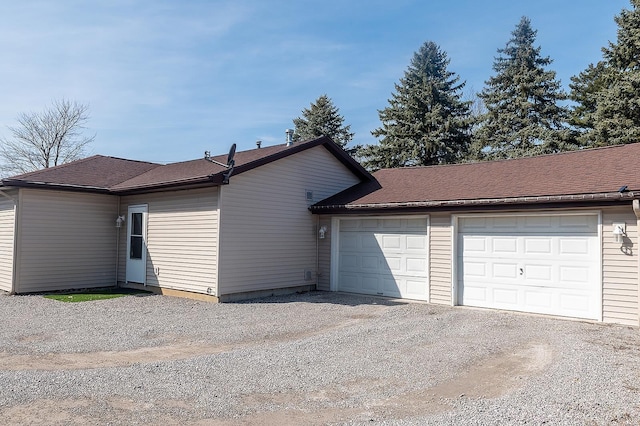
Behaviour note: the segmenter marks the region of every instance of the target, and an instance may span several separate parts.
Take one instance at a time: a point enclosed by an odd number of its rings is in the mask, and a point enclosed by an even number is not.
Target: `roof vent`
[[[211,158],[210,155],[210,151],[205,151],[204,154],[204,158],[208,160]]]
[[[292,129],[287,129],[285,130],[286,136],[286,146],[292,146],[293,144],[293,140],[294,130]]]
[[[260,149],[261,147],[262,142],[261,140],[257,140],[256,143],[257,148]]]

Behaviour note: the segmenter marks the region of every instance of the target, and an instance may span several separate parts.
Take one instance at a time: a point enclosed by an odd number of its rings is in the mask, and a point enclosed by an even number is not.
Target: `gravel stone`
[[[445,425],[529,425],[640,424],[640,331],[635,327],[593,323],[506,312],[446,306],[336,293],[315,292],[232,303],[218,304],[154,295],[135,296],[80,303],[63,303],[38,296],[0,296],[0,417],[3,424],[153,424],[242,425],[246,424]]]

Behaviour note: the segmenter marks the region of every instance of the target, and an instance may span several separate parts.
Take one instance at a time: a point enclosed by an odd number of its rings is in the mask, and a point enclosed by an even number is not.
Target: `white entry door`
[[[428,272],[428,254],[427,217],[406,217],[404,218],[375,218],[341,219],[339,227],[337,266],[337,290],[348,292],[422,300],[428,300],[429,291]]]
[[[147,222],[147,213],[148,209],[147,205],[138,205],[134,206],[129,206],[128,210],[127,231],[127,251],[126,274],[126,281],[131,282],[145,284],[146,280],[147,238],[146,234]]]
[[[462,217],[458,223],[458,303],[462,305],[493,308],[597,320],[601,319],[601,281],[600,244],[597,214],[582,214],[550,215],[529,215]]]

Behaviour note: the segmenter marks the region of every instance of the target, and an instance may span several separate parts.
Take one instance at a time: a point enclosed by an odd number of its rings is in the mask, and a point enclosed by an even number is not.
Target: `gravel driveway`
[[[0,296],[0,418],[3,424],[190,424],[198,425],[367,424],[448,424],[453,425],[518,424],[640,424],[640,332],[637,328],[587,323],[515,314],[320,292],[231,304],[216,304],[159,296],[130,296],[117,299],[78,303],[63,303],[36,296]]]

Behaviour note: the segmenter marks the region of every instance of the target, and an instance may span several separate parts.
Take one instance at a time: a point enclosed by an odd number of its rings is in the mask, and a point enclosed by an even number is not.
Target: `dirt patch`
[[[265,336],[263,340],[254,340],[223,345],[219,345],[182,341],[174,344],[154,347],[146,347],[125,351],[107,351],[72,353],[22,354],[10,354],[6,352],[0,352],[0,370],[10,371],[33,370],[72,370],[102,368],[124,367],[139,363],[149,363],[187,359],[200,356],[213,355],[225,352],[270,344],[277,344],[309,338],[356,325],[358,323],[376,318],[381,312],[376,315],[354,315],[336,324],[305,331],[295,332]],[[32,335],[21,338],[28,340],[44,338],[39,335]]]
[[[234,346],[219,346],[192,344],[180,344],[147,348],[143,348],[127,351],[106,351],[86,353],[52,353],[40,355],[13,355],[5,353],[0,353],[0,370],[10,370],[14,371],[27,370],[71,370],[101,368],[109,368],[127,366],[137,363],[155,362],[185,359],[205,355],[214,354],[232,350]]]
[[[457,376],[429,388],[405,392],[400,389],[407,384],[378,379],[365,379],[353,380],[309,393],[286,392],[273,394],[258,393],[243,396],[240,404],[250,413],[239,418],[205,419],[194,424],[199,425],[241,425],[322,424],[353,421],[368,422],[383,418],[408,418],[445,412],[453,409],[453,402],[458,398],[496,398],[523,385],[528,378],[545,370],[553,360],[552,348],[547,344],[534,342],[507,352],[483,359]],[[125,420],[131,412],[143,413],[155,421],[170,423],[179,420],[161,412],[163,407],[189,410],[191,402],[169,399],[147,403],[119,397],[112,397],[98,402],[90,399],[37,400],[0,411],[2,417],[7,423],[50,424],[91,424],[94,419],[82,413],[97,404],[102,404],[113,417]],[[16,364],[33,369],[88,368],[118,366],[152,358],[156,361],[189,357],[231,350],[232,346],[182,345],[169,347],[148,348],[122,352],[101,352],[89,354],[55,354],[24,358],[18,355],[0,358],[2,368]],[[390,398],[382,397],[390,389],[398,389],[398,394]],[[348,407],[350,401],[363,401],[358,408]]]
[[[522,386],[529,377],[542,372],[550,365],[553,359],[553,350],[548,344],[534,342],[525,346],[481,360],[468,370],[453,378],[430,388],[401,393],[391,398],[375,398],[376,394],[380,395],[382,390],[400,386],[396,383],[385,382],[378,380],[359,380],[346,383],[339,388],[322,389],[310,395],[301,395],[296,393],[258,394],[247,395],[243,400],[243,405],[257,413],[237,419],[211,420],[205,424],[220,425],[244,425],[260,423],[266,425],[297,424],[322,424],[347,421],[374,421],[380,417],[400,419],[442,413],[453,409],[453,401],[457,398],[496,398]],[[328,403],[334,405],[354,397],[360,398],[364,395],[373,395],[361,408],[321,408]],[[261,407],[280,407],[278,411],[261,411]]]

